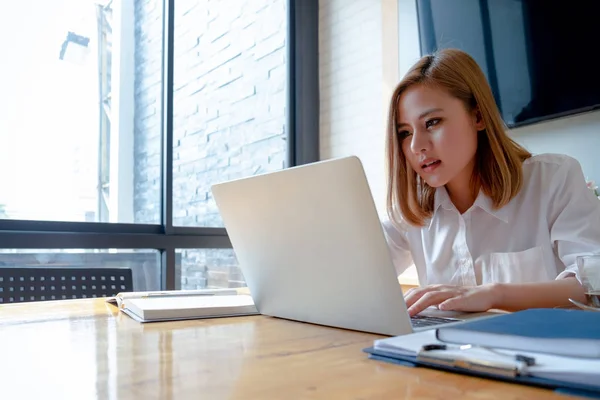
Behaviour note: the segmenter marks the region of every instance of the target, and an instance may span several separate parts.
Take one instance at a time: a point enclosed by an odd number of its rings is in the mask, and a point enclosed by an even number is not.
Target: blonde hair
[[[398,223],[406,222],[421,227],[433,214],[435,189],[422,180],[408,163],[402,149],[402,143],[397,131],[400,98],[407,89],[415,85],[426,85],[444,89],[454,97],[462,101],[469,112],[478,109],[485,125],[485,132],[479,132],[475,166],[471,183],[474,190],[479,188],[490,197],[496,209],[504,206],[519,193],[523,181],[522,162],[532,155],[506,134],[507,127],[502,119],[485,76],[473,58],[463,51],[455,49],[445,49],[430,55],[422,57],[409,71],[396,87],[392,95],[390,104],[386,142],[387,164],[387,213],[392,221]]]

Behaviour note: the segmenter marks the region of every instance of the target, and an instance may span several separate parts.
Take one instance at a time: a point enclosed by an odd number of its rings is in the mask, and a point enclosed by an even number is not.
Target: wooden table
[[[100,299],[88,299],[16,304],[0,306],[0,399],[7,399],[311,399],[501,399],[549,399],[562,397],[547,390],[419,368],[407,368],[368,359],[362,350],[380,336],[295,322],[262,316],[139,324]]]

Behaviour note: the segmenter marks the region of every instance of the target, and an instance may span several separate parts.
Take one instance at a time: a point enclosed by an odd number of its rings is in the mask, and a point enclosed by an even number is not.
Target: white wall
[[[600,182],[600,111],[572,116],[514,129],[510,132],[515,139],[533,153],[561,153],[569,155],[577,159],[581,164],[585,174],[590,179]]]
[[[319,8],[320,128],[320,158],[327,159],[355,155],[362,160],[370,185],[377,203],[381,205],[385,186],[384,177],[384,120],[383,93],[384,67],[382,31],[382,0],[320,0]]]
[[[404,39],[398,36],[399,0],[319,0],[319,53],[320,85],[320,158],[325,159],[355,155],[362,160],[378,211],[383,214],[385,210],[385,176],[384,172],[385,150],[385,130],[389,99],[392,91],[399,79],[399,40]],[[400,278],[401,283],[418,284],[416,272],[412,267]],[[418,53],[418,46],[410,40],[404,44]],[[411,25],[415,35],[416,21],[410,21],[410,13],[405,13],[408,17],[406,23]]]

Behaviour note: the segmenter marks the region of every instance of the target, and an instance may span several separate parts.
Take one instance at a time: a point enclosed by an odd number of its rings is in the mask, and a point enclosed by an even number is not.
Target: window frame
[[[161,224],[138,224],[91,222],[72,222],[0,219],[0,245],[2,249],[157,249],[160,253],[161,290],[181,289],[181,282],[176,281],[176,270],[175,255],[177,249],[196,248],[232,248],[225,228],[173,226],[173,109],[174,21],[175,0],[163,0],[163,46],[161,150]],[[286,0],[287,33],[286,44],[287,49],[286,108],[287,112],[286,121],[287,160],[285,168],[301,165],[319,160],[319,101],[318,78],[318,0]]]

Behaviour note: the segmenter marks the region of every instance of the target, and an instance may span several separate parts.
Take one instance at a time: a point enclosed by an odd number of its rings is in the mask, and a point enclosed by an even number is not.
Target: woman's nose
[[[429,150],[430,148],[429,138],[428,138],[427,134],[419,130],[415,130],[412,136],[410,148],[413,153],[418,154]]]

